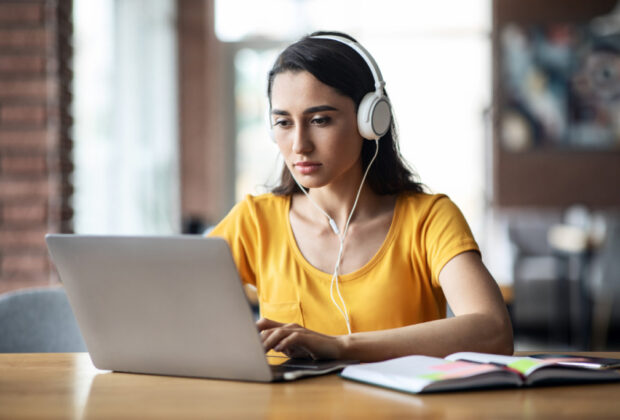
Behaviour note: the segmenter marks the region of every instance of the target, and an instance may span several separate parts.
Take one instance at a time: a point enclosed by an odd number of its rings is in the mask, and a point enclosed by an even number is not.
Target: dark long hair
[[[356,41],[350,35],[337,32],[316,32],[287,47],[278,57],[269,73],[267,92],[270,109],[273,82],[276,75],[289,71],[295,72],[306,71],[312,74],[315,78],[353,100],[357,109],[365,94],[375,90],[375,82],[367,63],[355,50],[339,41],[313,38],[318,35],[334,35]],[[366,182],[375,194],[388,195],[404,192],[423,192],[423,185],[415,180],[416,176],[404,160],[399,150],[394,119],[392,119],[391,127],[379,141],[379,153],[368,174]],[[279,195],[291,195],[300,191],[285,163],[281,173],[280,184],[272,189],[273,193]],[[364,140],[361,152],[363,170],[365,170],[375,152],[374,142]]]

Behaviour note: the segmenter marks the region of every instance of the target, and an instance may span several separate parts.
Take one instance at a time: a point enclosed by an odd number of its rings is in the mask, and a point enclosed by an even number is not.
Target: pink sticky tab
[[[449,371],[458,370],[471,367],[471,363],[464,362],[460,361],[455,361],[457,362],[454,362],[438,365],[432,367],[432,369],[440,371]]]

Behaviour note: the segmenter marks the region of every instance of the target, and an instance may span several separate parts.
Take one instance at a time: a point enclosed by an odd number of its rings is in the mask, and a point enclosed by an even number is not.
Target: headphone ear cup
[[[384,96],[375,92],[370,92],[364,96],[360,103],[357,116],[358,120],[358,131],[363,138],[370,140],[377,140],[387,133],[390,127],[391,121],[391,107],[388,99]]]

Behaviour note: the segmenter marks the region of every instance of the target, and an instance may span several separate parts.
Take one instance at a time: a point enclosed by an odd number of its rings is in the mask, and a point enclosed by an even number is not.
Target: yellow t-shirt
[[[352,332],[359,332],[394,328],[442,318],[446,316],[446,301],[438,280],[438,275],[445,264],[457,254],[470,250],[479,251],[468,225],[459,209],[446,195],[400,194],[396,202],[392,223],[386,238],[377,253],[362,268],[339,277],[339,287],[348,309]],[[297,323],[307,328],[327,334],[347,334],[346,323],[330,297],[331,273],[322,272],[307,261],[297,246],[289,219],[290,197],[266,194],[256,197],[248,196],[234,207],[209,235],[224,238],[229,244],[242,280],[257,287],[261,316],[285,323]]]

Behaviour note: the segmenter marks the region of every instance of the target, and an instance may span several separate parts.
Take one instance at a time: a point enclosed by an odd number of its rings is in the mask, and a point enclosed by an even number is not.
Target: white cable
[[[310,201],[319,211],[323,213],[328,220],[328,222],[330,226],[336,235],[339,235],[340,233],[336,223],[322,208],[311,199],[308,193],[304,187],[299,183],[295,176],[291,173],[292,176],[294,180],[302,191]]]
[[[378,154],[379,144],[377,139],[375,139],[375,152],[365,171],[361,182],[357,192],[355,200],[346,222],[342,235],[339,234],[339,230],[335,222],[319,205],[314,202],[304,187],[299,183],[297,179],[291,171],[292,176],[297,185],[315,207],[326,216],[331,227],[334,232],[338,237],[340,242],[338,255],[330,285],[330,297],[333,303],[338,309],[346,323],[348,334],[351,334],[350,321],[346,304],[340,292],[338,278],[339,269],[344,249],[344,242],[352,216],[356,207],[366,178],[370,169]],[[336,301],[333,294],[333,287],[335,283],[336,289],[339,298],[342,304],[342,308]]]
[[[330,286],[330,297],[333,303],[337,308],[343,317],[346,323],[348,334],[351,334],[350,321],[346,304],[340,292],[338,284],[338,273],[341,257],[342,259],[343,248],[344,242],[340,240],[340,247],[338,255],[338,259],[331,279]],[[342,308],[336,301],[333,294],[333,288],[335,282],[336,288],[341,302],[343,306]]]
[[[378,139],[375,139],[375,152],[367,167],[357,192],[357,194],[352,208],[347,219],[344,230],[341,236],[339,236],[340,244],[340,248],[330,287],[330,296],[333,302],[341,313],[346,323],[348,334],[351,334],[350,320],[348,314],[348,310],[339,288],[338,274],[342,256],[344,249],[344,242],[352,216],[356,208],[361,192],[363,186],[369,170],[377,156],[379,147]],[[335,282],[336,288],[340,300],[342,304],[342,309],[336,302],[333,296],[333,286]]]

